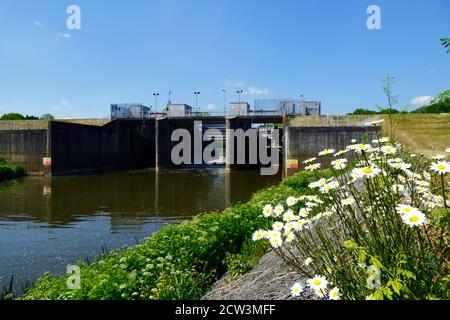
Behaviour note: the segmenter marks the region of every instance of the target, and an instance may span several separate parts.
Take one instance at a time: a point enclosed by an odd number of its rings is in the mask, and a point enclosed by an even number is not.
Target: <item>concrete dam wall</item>
[[[223,118],[196,119],[190,118],[177,119],[115,120],[101,126],[55,121],[50,121],[46,129],[0,130],[0,152],[8,161],[22,164],[28,173],[50,174],[54,175],[87,174],[134,168],[176,168],[183,167],[174,165],[170,159],[171,151],[175,143],[171,141],[171,133],[178,128],[184,128],[192,133],[194,121],[204,120],[205,123],[223,123],[227,129],[250,129],[255,122],[254,118],[245,117]],[[369,142],[376,137],[381,128],[356,126],[332,127],[328,126],[318,127],[297,126],[290,118],[259,119],[260,123],[279,123],[282,135],[280,143],[280,154],[283,158],[281,164],[286,176],[304,168],[302,160],[315,156],[322,150],[327,148],[342,149],[350,143],[352,139]],[[226,152],[230,147],[230,140],[227,135],[225,149],[226,157],[226,168],[231,170],[244,169],[257,169],[262,165],[230,164],[230,154]],[[246,159],[248,159],[248,150],[246,150]]]

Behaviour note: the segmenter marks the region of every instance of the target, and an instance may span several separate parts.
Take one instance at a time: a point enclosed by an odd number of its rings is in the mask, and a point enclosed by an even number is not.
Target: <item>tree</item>
[[[53,120],[54,118],[55,117],[51,114],[47,113],[48,114],[43,114],[41,117],[41,119],[48,120]]]
[[[25,120],[25,118],[22,114],[18,113],[9,113],[2,115],[0,118],[0,120]]]
[[[382,86],[383,91],[385,94],[388,102],[390,129],[390,136],[392,141],[393,135],[393,126],[392,119],[393,109],[392,107],[396,105],[398,102],[398,95],[393,94],[392,90],[392,86],[395,84],[396,80],[394,76],[390,73],[386,73],[385,78],[382,82],[383,84],[383,88]]]
[[[450,38],[444,38],[440,39],[440,40],[443,46],[447,49],[447,53],[450,53]]]
[[[445,91],[437,95],[436,96],[432,101],[432,103],[444,102],[446,100],[450,98],[450,90],[445,90]]]

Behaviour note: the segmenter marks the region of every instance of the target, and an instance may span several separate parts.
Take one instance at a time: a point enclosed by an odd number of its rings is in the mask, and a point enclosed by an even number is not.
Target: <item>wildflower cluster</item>
[[[318,299],[400,299],[449,298],[448,281],[448,218],[449,214],[447,194],[450,165],[445,156],[426,157],[407,154],[400,144],[391,145],[388,138],[376,138],[371,144],[354,142],[343,150],[325,149],[318,154],[318,158],[326,156],[334,158],[328,163],[320,163],[316,157],[304,161],[305,170],[316,172],[323,165],[331,168],[333,175],[327,178],[318,176],[309,186],[308,195],[290,195],[284,203],[268,204],[263,209],[263,214],[268,220],[268,228],[257,230],[253,235],[253,241],[268,241],[275,252],[306,280],[293,284],[291,294],[297,298],[305,290],[311,290]],[[367,125],[379,124],[377,120]]]

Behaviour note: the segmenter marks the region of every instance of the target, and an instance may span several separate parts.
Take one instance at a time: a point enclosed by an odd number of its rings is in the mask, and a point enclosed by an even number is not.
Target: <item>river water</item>
[[[223,168],[211,169],[164,170],[157,173],[152,170],[127,171],[91,176],[50,177],[28,177],[0,183],[0,290],[10,279],[12,274],[18,290],[25,281],[32,281],[47,271],[56,274],[64,273],[68,264],[72,264],[81,259],[92,259],[101,253],[104,246],[111,250],[126,245],[131,245],[157,231],[164,225],[181,221],[201,212],[223,209],[233,203],[248,200],[253,192],[279,182],[281,176],[261,176],[259,171],[245,171],[225,172]]]

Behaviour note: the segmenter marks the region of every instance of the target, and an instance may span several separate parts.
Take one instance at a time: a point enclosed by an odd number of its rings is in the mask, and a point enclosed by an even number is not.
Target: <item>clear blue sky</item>
[[[195,104],[194,90],[200,91],[199,106],[203,108],[223,108],[222,88],[228,87],[228,101],[237,99],[235,91],[241,87],[246,93],[242,99],[251,102],[259,98],[298,98],[302,92],[306,99],[322,100],[324,114],[342,114],[361,106],[372,108],[386,105],[380,84],[385,72],[392,72],[398,79],[394,89],[400,96],[399,107],[409,104],[416,97],[415,106],[450,87],[450,56],[441,45],[439,39],[450,36],[450,0],[407,1],[403,0],[376,1],[354,0],[331,1],[269,0],[161,0],[157,1],[55,0],[28,1],[22,0],[0,0],[0,113],[13,112],[40,115],[48,112],[63,118],[107,117],[109,113],[109,104],[116,102],[142,102],[149,106],[154,104],[153,91],[161,92],[159,107],[168,100],[168,90],[173,89],[173,102]],[[367,6],[375,3],[381,7],[382,30],[369,30],[366,26]],[[66,29],[67,8],[71,3],[81,7],[81,30]]]

